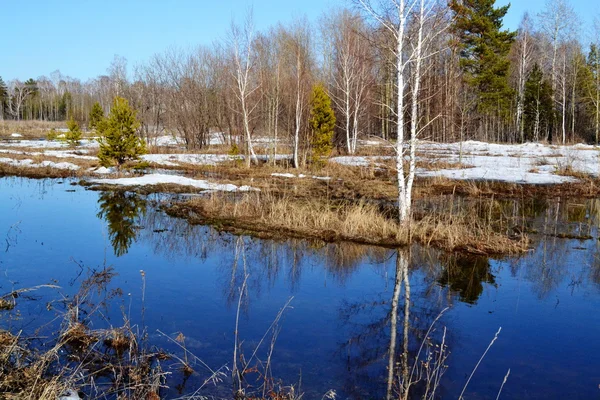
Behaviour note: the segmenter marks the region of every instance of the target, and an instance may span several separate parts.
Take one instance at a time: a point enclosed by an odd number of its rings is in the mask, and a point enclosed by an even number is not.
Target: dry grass
[[[47,132],[53,129],[62,129],[66,128],[66,122],[36,121],[16,121],[4,120],[0,122],[0,138],[5,137],[10,138],[12,133],[18,133],[24,137],[22,138],[41,138],[46,136]]]
[[[167,211],[172,215],[187,218],[191,223],[210,224],[218,229],[238,233],[247,233],[266,238],[294,237],[318,239],[328,242],[345,241],[391,247],[408,245],[413,240],[449,251],[463,251],[480,254],[501,254],[522,252],[527,249],[527,241],[526,237],[510,238],[505,234],[494,231],[491,224],[480,221],[466,214],[444,213],[431,213],[414,219],[409,226],[396,224],[394,213],[382,209],[374,204],[343,202],[333,202],[305,199],[282,198],[269,193],[251,193],[236,199],[218,194],[191,200],[183,204],[172,205]]]
[[[79,292],[67,301],[62,318],[62,327],[56,336],[44,339],[44,344],[38,345],[20,332],[16,334],[6,331],[0,331],[0,391],[2,398],[17,399],[56,399],[71,390],[83,389],[94,398],[122,398],[143,399],[158,395],[164,376],[159,361],[165,359],[163,353],[138,346],[140,333],[131,327],[125,316],[123,326],[91,330],[89,324],[98,308],[97,301],[108,301],[113,295],[106,296],[107,286],[114,275],[110,267],[97,271],[91,271],[81,285]],[[30,291],[34,289],[23,289],[18,292]]]
[[[50,166],[44,167],[18,166],[8,164],[0,163],[0,176],[18,176],[38,179],[49,178],[57,178],[80,177],[90,173],[84,169],[74,170],[55,168]]]

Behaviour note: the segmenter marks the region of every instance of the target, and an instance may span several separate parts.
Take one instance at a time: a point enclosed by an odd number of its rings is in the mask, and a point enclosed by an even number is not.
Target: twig
[[[499,329],[481,357],[470,375],[459,397],[459,400],[463,400],[463,395],[471,379],[478,368],[483,359],[489,350],[497,339],[501,331],[501,326]]]

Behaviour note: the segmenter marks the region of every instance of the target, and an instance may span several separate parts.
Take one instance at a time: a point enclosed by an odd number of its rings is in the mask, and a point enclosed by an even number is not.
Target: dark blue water
[[[0,314],[0,328],[34,335],[41,326],[51,332],[62,311],[55,299],[75,295],[87,270],[112,266],[117,274],[109,284],[124,291],[102,307],[102,318],[93,320],[96,328],[122,324],[124,317],[148,332],[148,341],[175,353],[181,350],[162,334],[172,337],[183,332],[187,349],[213,369],[232,367],[235,323],[241,287],[248,290],[241,302],[239,332],[242,351],[247,361],[283,306],[292,299],[277,326],[278,333],[272,356],[272,376],[285,385],[295,385],[309,399],[320,398],[331,388],[339,397],[359,399],[385,398],[390,344],[391,312],[397,273],[397,256],[408,259],[410,299],[401,285],[398,300],[398,321],[394,365],[401,366],[404,352],[411,366],[428,329],[442,310],[449,307],[430,332],[432,346],[439,342],[445,327],[448,355],[436,398],[458,398],[471,372],[500,327],[501,332],[475,373],[465,393],[464,399],[495,399],[506,373],[511,371],[500,398],[557,399],[600,398],[600,263],[598,252],[596,202],[544,203],[527,217],[534,234],[533,250],[521,257],[498,259],[448,254],[416,246],[400,253],[391,250],[346,244],[330,245],[300,241],[266,241],[223,234],[170,217],[158,209],[165,196],[138,197],[134,195],[88,191],[67,181],[0,178],[0,295],[14,289],[49,283],[58,284],[61,289],[41,289],[18,301],[17,309]],[[199,364],[179,392],[188,393],[198,388],[210,373]],[[231,394],[231,379],[225,378],[218,386],[208,385],[201,393]],[[250,364],[266,360],[272,336],[269,332]],[[591,233],[592,240],[558,239],[553,233]],[[184,380],[181,373],[173,370],[168,382],[173,389]],[[165,398],[178,397],[177,389],[165,390]],[[407,326],[403,324],[407,299],[410,303]],[[423,390],[423,381],[415,384],[415,394]],[[249,385],[258,375],[248,374]],[[145,273],[145,291],[140,270]],[[410,339],[403,347],[404,334]]]

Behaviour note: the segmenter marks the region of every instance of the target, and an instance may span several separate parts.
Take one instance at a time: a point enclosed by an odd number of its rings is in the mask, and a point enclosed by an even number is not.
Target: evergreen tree
[[[537,62],[533,67],[529,75],[525,85],[524,100],[524,131],[526,140],[537,140],[549,138],[552,126],[553,116],[553,105],[551,83],[544,79],[543,73]]]
[[[508,76],[510,63],[508,56],[512,44],[516,37],[516,33],[508,30],[502,30],[503,19],[511,5],[494,8],[495,0],[451,0],[450,7],[455,14],[453,29],[460,42],[460,64],[466,75],[466,82],[476,90],[479,100],[479,109],[483,112],[487,112],[501,108],[503,112],[508,112],[513,92],[508,83]]]
[[[68,132],[65,134],[65,138],[70,146],[74,147],[80,144],[80,142],[82,135],[79,124],[74,120],[73,116],[71,116],[67,123]]]
[[[310,119],[309,123],[312,131],[312,139],[313,161],[314,165],[321,165],[323,156],[329,156],[333,147],[333,138],[336,119],[331,104],[331,100],[322,84],[318,84],[313,87],[311,98],[311,106]]]
[[[99,141],[100,147],[98,156],[102,165],[108,167],[116,164],[119,168],[125,161],[138,159],[139,155],[144,154],[146,150],[144,141],[137,136],[137,130],[140,126],[135,110],[131,108],[127,100],[117,96],[114,100],[111,110],[107,118],[100,123],[97,128],[100,135]]]
[[[95,102],[93,105],[89,115],[89,128],[93,129],[97,129],[98,128],[98,124],[104,119],[104,112],[100,104],[101,103]]]
[[[5,83],[1,77],[0,78],[0,119],[4,119],[4,113],[6,106],[8,98],[8,89]]]

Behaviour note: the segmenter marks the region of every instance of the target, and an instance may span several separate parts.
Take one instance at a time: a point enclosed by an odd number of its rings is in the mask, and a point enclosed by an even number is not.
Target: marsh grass
[[[219,368],[211,368],[187,348],[184,333],[169,335],[157,332],[177,346],[173,352],[168,352],[149,342],[148,327],[133,324],[124,304],[122,290],[112,287],[111,283],[116,274],[110,266],[97,269],[88,269],[81,280],[78,292],[71,297],[58,294],[46,305],[50,313],[53,309],[57,315],[49,325],[43,324],[32,332],[0,330],[0,398],[27,400],[48,399],[55,400],[67,395],[90,399],[132,399],[157,400],[164,397],[168,388],[187,393],[178,399],[207,399],[202,389],[227,383],[229,367],[225,364]],[[279,331],[277,324],[288,302],[250,356],[246,358],[239,348],[240,374],[244,378],[234,390],[244,393],[246,399],[300,399],[294,387],[281,385],[274,379],[265,379],[273,376],[269,365],[272,349],[268,353],[267,367],[257,356],[260,345],[271,333],[274,339]],[[21,302],[36,300],[23,294],[41,289],[60,290],[56,285],[40,285],[31,288],[14,290],[0,297],[9,300],[12,307],[0,310],[0,319],[9,320],[20,315],[19,306]],[[121,303],[122,321],[121,325],[113,325],[106,311],[115,302]],[[145,311],[146,272],[140,271],[142,279],[142,315]],[[262,383],[259,388],[252,386],[249,374],[255,374]],[[186,389],[186,383],[193,376],[195,380],[193,386]],[[226,388],[216,388],[219,393],[233,393]]]
[[[23,138],[38,138],[45,137],[48,131],[55,129],[61,129],[66,128],[66,123],[59,121],[55,122],[51,121],[20,121],[4,120],[0,122],[0,137],[5,137],[10,138],[12,133],[17,133],[23,136]]]
[[[485,219],[474,218],[469,213],[443,209],[433,210],[415,216],[410,225],[397,224],[394,208],[366,202],[323,201],[323,199],[297,199],[264,192],[250,193],[235,197],[216,193],[206,196],[195,198],[185,203],[172,205],[166,210],[172,215],[186,218],[193,223],[214,225],[217,229],[239,233],[248,233],[264,238],[293,237],[315,239],[331,242],[345,241],[391,247],[409,245],[413,240],[425,245],[430,245],[449,251],[462,251],[480,254],[497,254],[518,253],[527,250],[528,239],[524,236],[511,237],[505,232],[495,230],[492,222]]]

